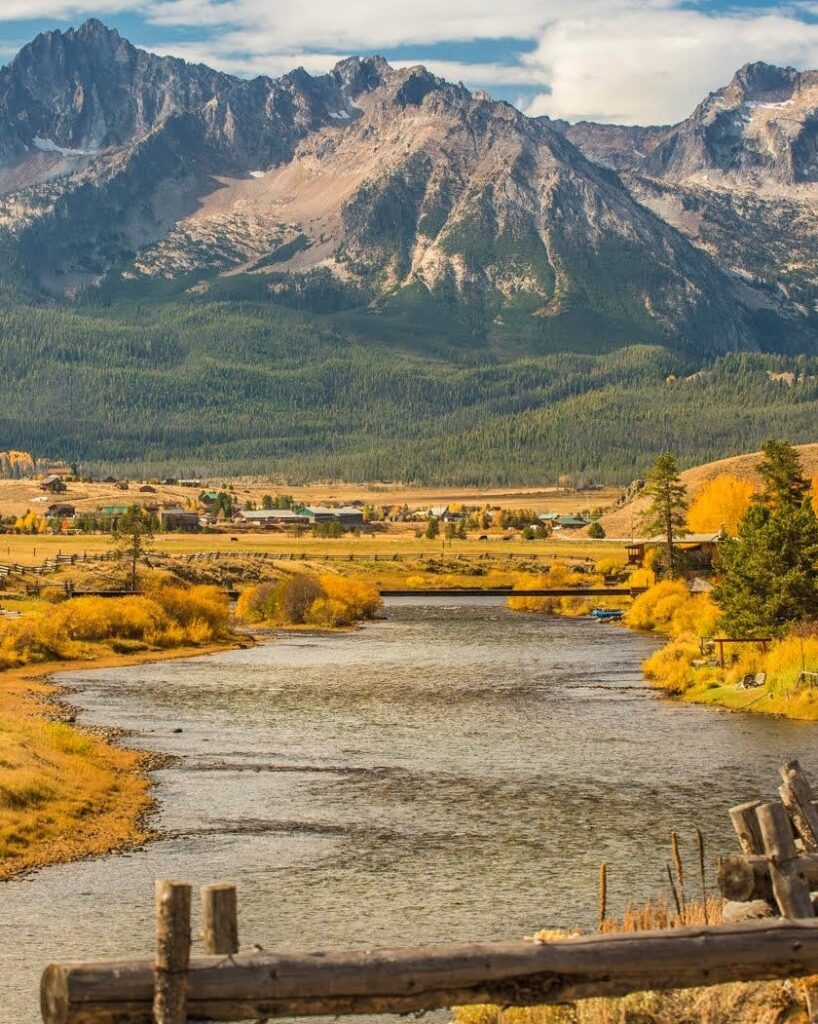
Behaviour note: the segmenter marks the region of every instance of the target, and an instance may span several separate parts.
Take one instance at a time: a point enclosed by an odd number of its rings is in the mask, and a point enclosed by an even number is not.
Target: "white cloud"
[[[747,62],[761,60],[804,68],[818,66],[818,25],[805,23],[792,11],[763,11],[710,15],[695,10],[629,2],[609,6],[603,17],[574,13],[551,23],[543,32],[536,51],[523,57],[524,64],[547,79],[551,89],[530,102],[528,112],[572,119],[584,118],[632,123],[674,122],[688,115],[707,93],[725,84],[737,68]]]
[[[268,49],[376,49],[408,44],[507,37],[533,38],[560,5],[552,0],[507,0],[501,5],[495,0],[459,0],[446,4],[436,0],[347,0],[343,3],[328,3],[324,0],[224,0],[151,0],[148,17],[153,23],[171,26],[186,25],[225,26],[244,31],[258,44],[264,38]]]
[[[138,13],[149,8],[152,0],[0,0],[0,22],[26,19],[51,18],[57,20],[79,19],[91,16],[103,17],[107,15],[128,11]]]
[[[510,86],[536,96],[526,101],[528,112],[575,120],[583,118],[634,123],[671,122],[686,116],[707,93],[725,84],[739,65],[756,60],[818,68],[818,25],[804,20],[804,13],[818,14],[818,0],[779,2],[770,0],[767,9],[739,5],[717,14],[683,4],[683,0],[492,0],[349,0],[342,4],[317,0],[0,0],[0,21],[23,17],[82,17],[130,10],[155,27],[196,29],[196,40],[149,47],[243,75],[279,75],[299,65],[316,74],[328,70],[341,55],[408,45],[417,50],[416,59],[400,63],[425,63],[437,74],[475,87]],[[424,45],[457,41],[509,38],[529,39],[535,46],[512,63],[507,57],[478,64],[446,59],[424,59]]]

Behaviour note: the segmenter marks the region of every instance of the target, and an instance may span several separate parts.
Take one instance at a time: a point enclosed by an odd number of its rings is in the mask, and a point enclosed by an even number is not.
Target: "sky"
[[[725,85],[739,66],[756,59],[803,69],[818,68],[818,0],[794,0],[782,3],[756,0],[407,0],[0,0],[0,62],[4,62],[40,31],[73,27],[88,17],[97,17],[138,45],[247,77],[263,74],[275,77],[301,65],[313,74],[327,71],[343,56],[381,54],[398,67],[422,63],[441,76],[516,104],[528,114],[629,124],[665,124],[684,119],[707,93]]]

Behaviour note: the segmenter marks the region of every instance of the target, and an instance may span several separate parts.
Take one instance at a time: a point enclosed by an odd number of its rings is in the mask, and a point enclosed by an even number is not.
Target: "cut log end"
[[[737,855],[723,859],[719,865],[717,879],[720,891],[725,900],[732,902],[742,902],[750,900],[754,894],[756,883],[754,872],[743,856]]]
[[[67,1024],[69,1017],[69,994],[66,971],[60,964],[51,964],[44,971],[41,979],[40,992],[40,1005],[42,1019],[50,1024]]]

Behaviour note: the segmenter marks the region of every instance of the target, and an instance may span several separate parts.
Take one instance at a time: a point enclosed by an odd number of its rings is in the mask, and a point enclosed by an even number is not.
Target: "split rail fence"
[[[781,802],[752,801],[729,811],[743,852],[720,860],[718,878],[725,901],[722,924],[630,933],[604,934],[542,942],[478,943],[345,952],[240,954],[236,887],[225,883],[202,888],[202,939],[207,956],[191,958],[191,885],[176,881],[156,882],[156,951],[154,959],[49,965],[41,978],[41,1005],[44,1024],[181,1024],[189,1020],[232,1021],[323,1015],[419,1012],[478,1002],[514,1006],[560,1004],[580,999],[737,982],[818,976],[818,925],[811,888],[818,885],[818,809],[809,783],[796,760],[782,766]],[[818,990],[812,980],[805,985],[811,1019],[818,1020]]]
[[[0,580],[13,575],[25,576],[30,575],[41,576],[48,573],[57,571],[61,566],[90,562],[110,561],[116,559],[116,552],[106,552],[90,554],[59,555],[52,559],[46,559],[39,565],[32,566],[15,563],[0,562]]]

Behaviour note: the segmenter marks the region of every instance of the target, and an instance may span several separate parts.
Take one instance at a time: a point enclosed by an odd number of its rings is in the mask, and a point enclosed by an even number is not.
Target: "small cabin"
[[[60,475],[54,474],[50,474],[41,480],[39,486],[41,490],[51,493],[61,493],[67,490],[66,484]]]
[[[50,504],[46,511],[47,518],[57,518],[66,519],[75,517],[76,510],[74,505],[66,502],[58,502]]]
[[[179,508],[166,508],[159,511],[160,527],[163,532],[197,532],[200,528],[200,517],[198,512]]]

